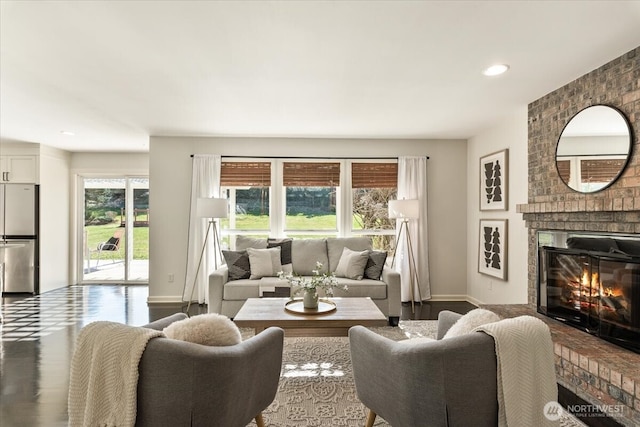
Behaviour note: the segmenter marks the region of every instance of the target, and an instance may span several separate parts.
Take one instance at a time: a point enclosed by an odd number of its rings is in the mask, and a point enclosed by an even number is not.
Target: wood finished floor
[[[28,295],[3,296],[1,308],[2,318],[0,348],[0,426],[15,427],[50,427],[67,426],[67,395],[70,363],[74,341],[80,329],[89,323],[98,320],[106,320],[139,326],[178,311],[184,311],[186,307],[165,305],[152,307],[147,306],[148,287],[141,285],[124,286],[116,285],[84,285],[51,291],[35,297]],[[438,312],[445,309],[465,313],[475,306],[464,302],[429,302],[416,305],[413,314],[410,304],[403,304],[401,320],[422,320],[437,319]],[[206,313],[206,306],[191,305],[190,314]]]

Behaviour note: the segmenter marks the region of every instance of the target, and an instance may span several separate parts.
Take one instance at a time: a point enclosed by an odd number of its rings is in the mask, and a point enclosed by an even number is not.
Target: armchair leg
[[[256,423],[257,427],[265,427],[264,421],[263,418],[262,413],[259,413],[255,418]]]
[[[365,427],[373,427],[375,419],[376,419],[376,413],[371,410],[369,410],[366,421]]]

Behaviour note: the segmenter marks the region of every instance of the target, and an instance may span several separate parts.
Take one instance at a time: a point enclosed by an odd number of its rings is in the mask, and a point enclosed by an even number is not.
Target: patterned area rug
[[[316,427],[327,426],[360,427],[364,426],[367,410],[357,397],[353,380],[350,359],[348,337],[332,337],[328,338],[285,338],[282,373],[275,401],[263,413],[265,424],[270,427]],[[378,333],[391,339],[398,340],[419,337],[435,337],[437,321],[401,321],[398,328],[384,327],[371,329]],[[577,427],[585,425],[567,415],[559,425],[565,427]],[[390,425],[378,416],[374,425],[380,427]],[[243,330],[243,336],[248,337],[250,332]],[[255,421],[248,425],[255,426]]]

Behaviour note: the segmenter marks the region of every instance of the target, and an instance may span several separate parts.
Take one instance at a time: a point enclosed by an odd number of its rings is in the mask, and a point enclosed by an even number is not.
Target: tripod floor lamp
[[[187,307],[187,315],[193,300],[193,294],[195,290],[204,255],[206,249],[210,231],[213,227],[214,243],[214,261],[215,269],[218,269],[218,254],[221,250],[216,220],[220,218],[224,218],[228,217],[228,203],[227,199],[221,198],[198,198],[196,202],[196,216],[199,218],[207,218],[209,219],[204,241],[200,255],[194,279],[190,297]]]
[[[409,220],[419,218],[419,199],[404,199],[400,200],[390,200],[388,205],[389,215],[389,219],[401,219],[400,227],[396,238],[396,242],[393,254],[391,268],[395,263],[398,246],[400,245],[402,234],[405,233],[406,237],[406,246],[408,257],[410,285],[410,295],[411,299],[412,313],[415,312],[414,301],[414,288],[417,288],[419,300],[422,301],[419,281],[412,240],[409,232],[408,225]]]

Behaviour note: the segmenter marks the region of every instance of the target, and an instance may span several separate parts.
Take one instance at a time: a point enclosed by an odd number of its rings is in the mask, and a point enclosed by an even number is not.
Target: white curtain
[[[414,283],[414,301],[427,300],[431,298],[429,271],[428,242],[427,215],[427,158],[423,156],[400,156],[398,160],[398,200],[405,199],[419,199],[419,218],[409,220],[408,228],[412,243],[417,270],[418,283]],[[401,275],[402,284],[401,289],[401,301],[411,301],[409,258],[407,250],[406,234],[404,233],[399,242],[397,242],[396,269]],[[400,226],[400,221],[397,221],[396,229]]]
[[[206,236],[209,219],[197,217],[196,212],[196,203],[198,198],[205,197],[220,197],[220,187],[221,155],[194,155],[192,161],[192,176],[190,206],[189,233],[185,284],[182,301],[196,301],[200,304],[208,303],[208,277],[214,265],[214,257],[220,258],[219,251],[215,251],[213,243],[213,230],[210,230],[201,266],[194,286],[195,275]]]

